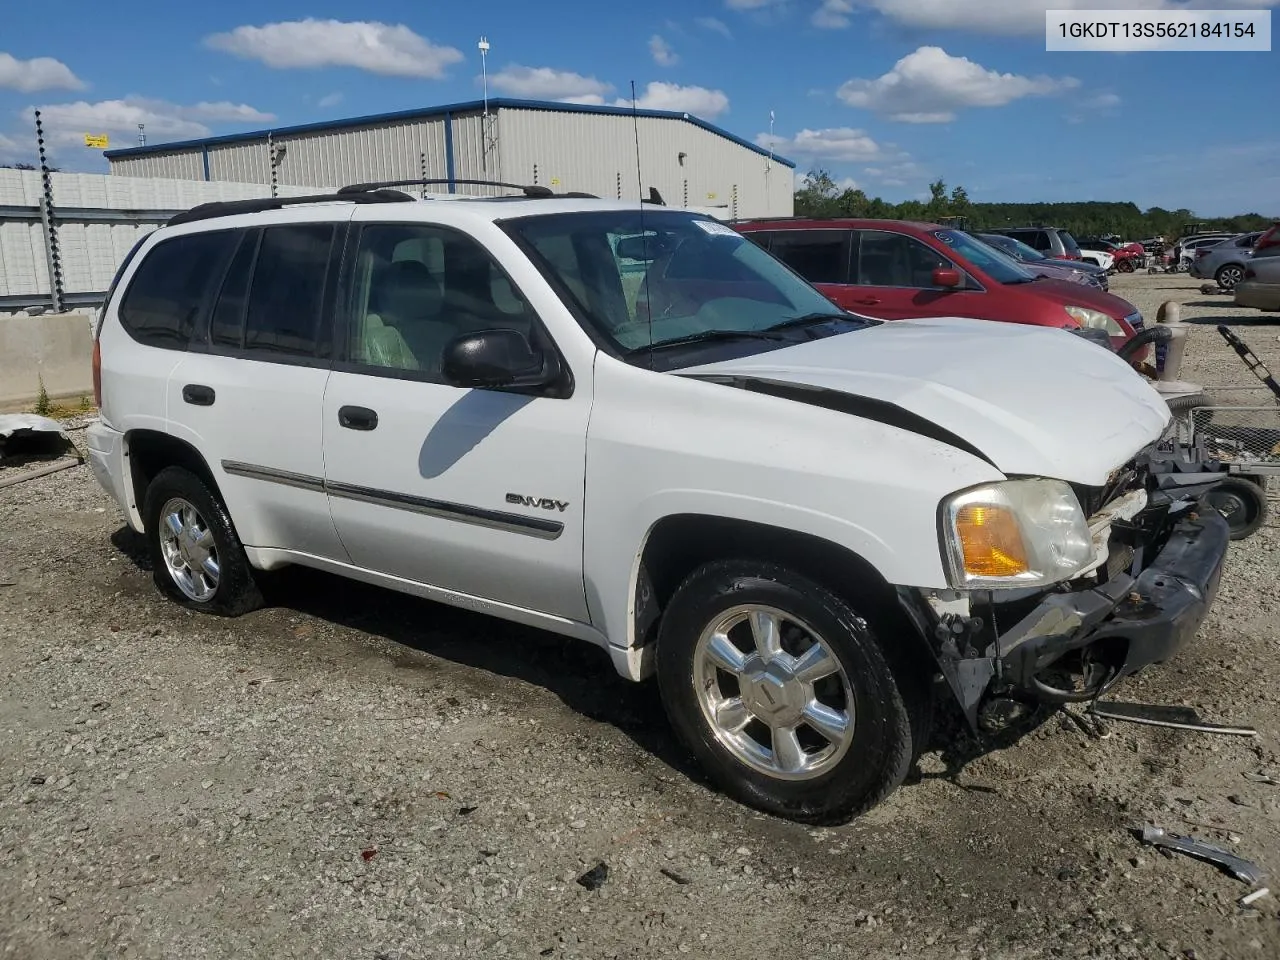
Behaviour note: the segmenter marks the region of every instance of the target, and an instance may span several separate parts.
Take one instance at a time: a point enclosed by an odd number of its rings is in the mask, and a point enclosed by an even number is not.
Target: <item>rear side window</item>
[[[233,230],[192,234],[163,241],[155,246],[144,258],[134,275],[119,308],[120,322],[134,339],[147,345],[172,349],[186,349],[198,317],[214,292],[239,235]]]
[[[216,347],[241,348],[243,344],[245,311],[260,231],[246,231],[229,266],[210,320],[210,343]]]
[[[1066,251],[1073,254],[1079,254],[1081,251],[1072,234],[1065,230],[1058,230],[1057,234]]]
[[[779,232],[771,234],[769,248],[770,252],[810,283],[845,284],[849,282],[849,230],[813,230],[809,231]]]
[[[249,294],[243,345],[245,350],[299,356],[315,356],[335,228],[334,224],[297,224],[264,229],[260,243]]]

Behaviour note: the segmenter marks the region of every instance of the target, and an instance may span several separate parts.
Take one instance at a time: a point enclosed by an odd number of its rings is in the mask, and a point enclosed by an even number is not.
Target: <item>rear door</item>
[[[852,231],[842,228],[786,231],[766,231],[747,233],[748,237],[758,242],[766,240],[768,252],[788,266],[839,306],[849,310],[854,292],[850,286]]]
[[[332,300],[336,282],[335,259],[346,225],[334,220],[333,210],[296,211],[298,222],[235,231],[235,244],[220,275],[212,307],[203,315],[191,349],[168,378],[168,413],[171,432],[200,449],[214,474],[241,539],[249,547],[282,549],[332,559],[345,559],[323,492],[322,403],[330,362]]]
[[[850,287],[847,302],[840,305],[855,312],[886,320],[941,316],[981,316],[981,298],[986,296],[969,273],[951,259],[915,237],[891,231],[865,229],[854,231],[855,253],[854,286]],[[933,271],[939,267],[959,269],[966,286],[959,290],[937,287],[932,280]]]

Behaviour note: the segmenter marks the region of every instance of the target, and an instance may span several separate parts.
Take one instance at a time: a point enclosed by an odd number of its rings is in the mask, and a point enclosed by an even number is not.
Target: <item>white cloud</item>
[[[27,60],[20,60],[5,52],[0,52],[0,89],[10,89],[22,92],[32,92],[45,89],[83,89],[86,85],[63,62],[47,57],[39,57]]]
[[[208,46],[243,58],[257,60],[271,67],[284,69],[295,68],[351,67],[382,75],[434,79],[443,78],[447,67],[463,60],[463,53],[451,47],[436,45],[402,24],[392,25],[379,22],[350,22],[309,19],[272,23],[260,27],[240,26],[229,32],[211,35],[204,40]]]
[[[319,99],[317,105],[321,108],[330,108],[336,106],[342,102],[344,95],[340,92],[333,92]]]
[[[0,133],[0,162],[11,162],[23,159],[27,154],[35,155],[34,137],[29,148],[25,150],[19,146],[17,141]]]
[[[1096,95],[1090,98],[1086,101],[1086,105],[1092,108],[1101,109],[1109,109],[1119,106],[1122,101],[1120,96],[1111,92],[1105,92]]]
[[[558,98],[558,102],[571,104],[592,105],[603,105],[605,101],[603,96],[596,94],[588,94],[579,96],[573,96]]]
[[[1046,10],[1181,10],[1207,8],[1264,8],[1276,6],[1280,0],[1013,0],[873,0],[858,0],[863,4],[904,25],[924,29],[954,29],[986,34],[1015,35],[1044,35]]]
[[[718,18],[706,16],[704,17],[699,17],[695,19],[696,24],[706,30],[719,34],[728,39],[732,39],[732,34],[728,25]]]
[[[656,81],[648,83],[643,94],[638,97],[636,102],[637,108],[689,113],[704,119],[711,119],[729,110],[729,99],[723,91],[710,89],[699,86],[682,86],[675,84]],[[631,107],[631,100],[619,97],[614,103],[618,106]]]
[[[811,17],[811,21],[814,26],[824,29],[843,29],[850,25],[855,5],[854,0],[824,0]]]
[[[517,64],[510,64],[489,78],[490,85],[501,92],[517,97],[585,103],[603,103],[603,95],[613,91],[613,86],[595,78],[568,71],[562,71],[547,67],[529,67]]]
[[[959,109],[1002,106],[1022,97],[1047,95],[1080,86],[1075,78],[1028,77],[989,70],[964,57],[953,57],[939,47],[923,46],[899,60],[889,72],[875,79],[850,79],[837,90],[838,97],[851,106],[872,110],[897,121],[915,123],[938,123],[952,121]]]
[[[839,191],[843,192],[847,190],[854,190],[859,189],[859,185],[852,177],[845,177],[835,182],[836,187]]]
[[[780,6],[787,2],[787,0],[725,0],[725,5],[730,9],[742,11],[760,10],[772,6]]]
[[[676,65],[680,59],[668,42],[662,36],[654,34],[650,39],[648,45],[650,53],[654,61],[660,66],[669,67]]]
[[[180,105],[148,98],[129,97],[92,103],[81,101],[40,107],[50,142],[54,144],[81,144],[84,133],[105,133],[120,136],[130,142],[138,135],[138,123],[144,124],[148,143],[207,136],[212,132],[209,124],[255,124],[268,123],[276,119],[274,115],[260,111],[248,105],[225,102],[203,102],[192,105]]]
[[[819,161],[838,162],[874,162],[888,159],[896,154],[889,148],[884,147],[860,129],[843,128],[803,129],[792,137],[772,136],[766,133],[758,134],[755,139],[756,144],[781,155]]]

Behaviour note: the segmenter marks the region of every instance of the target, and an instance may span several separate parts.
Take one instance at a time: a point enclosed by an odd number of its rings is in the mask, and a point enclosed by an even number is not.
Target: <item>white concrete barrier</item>
[[[93,395],[91,360],[93,346],[91,316],[81,312],[34,316],[22,315],[0,318],[0,408],[20,406],[34,401],[39,392],[41,381],[50,398]]]

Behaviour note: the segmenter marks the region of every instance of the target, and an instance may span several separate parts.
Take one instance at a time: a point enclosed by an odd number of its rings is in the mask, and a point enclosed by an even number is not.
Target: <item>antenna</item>
[[[489,116],[487,77],[487,56],[490,46],[486,36],[482,36],[477,45],[482,61],[483,96],[484,104],[482,119],[482,171],[487,171],[487,155],[489,147]]]
[[[643,282],[644,296],[649,345],[648,359],[651,371],[653,367],[653,354],[652,309],[650,297],[650,274],[653,263],[648,254],[647,237],[645,226],[645,205],[643,193],[643,179],[641,169],[641,155],[638,120],[638,108],[635,87],[635,81],[631,79],[630,84],[634,134],[637,164],[637,179],[640,229],[645,257],[646,267]]]
[[[771,209],[769,188],[770,172],[773,159],[774,131],[775,114],[773,110],[769,111],[769,121],[768,156],[766,161],[765,174],[765,201],[766,209]]]

